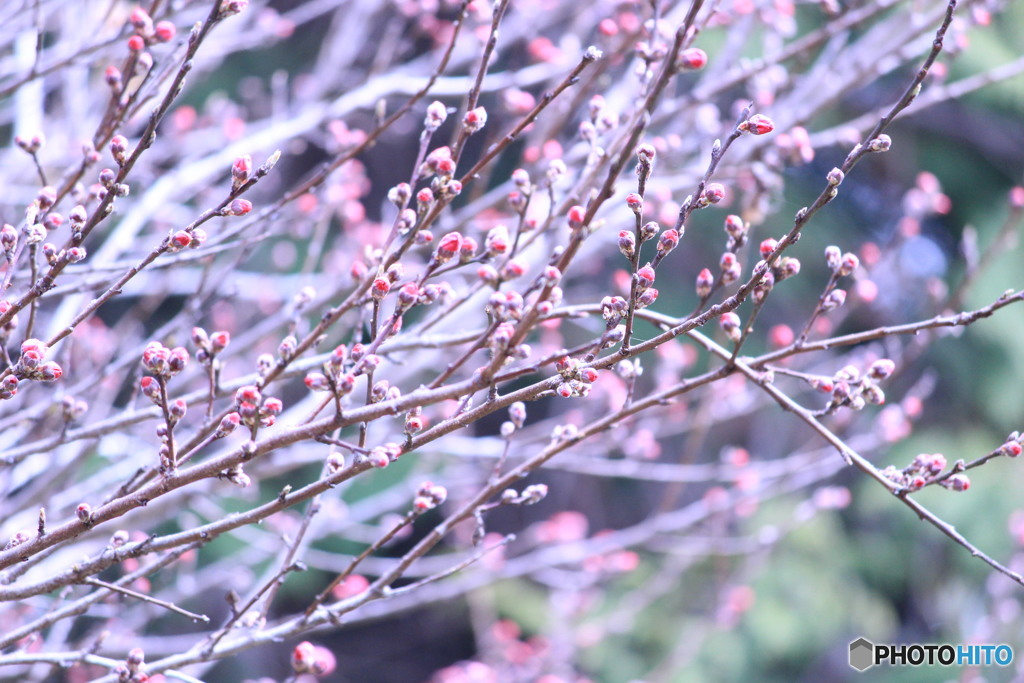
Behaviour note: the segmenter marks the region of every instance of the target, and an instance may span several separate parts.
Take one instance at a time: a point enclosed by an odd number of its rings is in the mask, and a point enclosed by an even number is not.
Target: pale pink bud
[[[680,52],[677,62],[677,66],[682,69],[691,70],[698,70],[703,68],[706,64],[708,60],[706,52],[699,48],[690,48]]]

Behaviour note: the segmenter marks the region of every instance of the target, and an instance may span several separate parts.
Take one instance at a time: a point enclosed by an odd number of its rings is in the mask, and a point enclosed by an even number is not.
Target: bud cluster
[[[157,341],[151,341],[144,349],[142,357],[143,366],[154,375],[166,378],[173,376],[183,371],[189,362],[190,356],[187,350],[181,346],[169,349]]]
[[[930,484],[937,483],[945,488],[955,491],[967,491],[970,487],[971,483],[967,475],[963,474],[964,462],[961,460],[954,463],[950,472],[940,477],[947,466],[947,459],[943,454],[937,453],[929,454],[923,453],[918,455],[903,470],[890,465],[880,472],[887,479],[895,483],[905,490],[911,492],[919,490]]]
[[[114,667],[113,672],[117,677],[119,683],[141,683],[149,679],[145,672],[145,654],[142,648],[136,647],[129,651],[124,662]]]
[[[563,381],[558,384],[555,390],[558,395],[564,398],[577,397],[584,397],[588,395],[594,382],[598,379],[599,374],[596,369],[585,365],[578,359],[567,356],[563,356],[555,362],[555,368]]]
[[[862,375],[854,365],[847,365],[831,377],[812,376],[808,378],[808,383],[817,390],[831,394],[831,399],[825,411],[831,412],[845,405],[859,411],[868,404],[881,405],[885,403],[885,394],[877,383],[889,377],[895,371],[895,364],[892,360],[884,358],[873,362]]]
[[[655,269],[649,264],[642,267],[635,273],[634,278],[636,285],[635,289],[636,293],[635,302],[638,309],[644,308],[654,303],[658,297],[659,291],[653,287],[656,276]]]
[[[386,468],[389,464],[398,460],[402,454],[402,447],[395,442],[390,442],[372,448],[364,458],[372,467],[379,469]]]
[[[538,503],[546,497],[548,493],[548,486],[544,484],[534,484],[526,487],[521,493],[513,489],[507,489],[502,492],[501,499],[502,504],[510,505],[533,505]]]
[[[21,344],[21,354],[14,367],[13,374],[7,375],[0,383],[0,400],[5,400],[13,397],[17,392],[19,381],[24,380],[34,380],[46,382],[51,382],[60,379],[63,373],[62,367],[54,361],[44,361],[50,347],[44,342],[37,339],[28,339]]]
[[[447,490],[444,486],[436,485],[430,481],[426,481],[421,484],[413,501],[413,507],[415,511],[420,513],[425,512],[438,506],[445,502],[448,494]]]
[[[244,385],[237,390],[234,397],[234,405],[240,421],[246,424],[250,429],[255,430],[260,426],[267,427],[271,426],[276,422],[276,418],[283,412],[283,403],[280,399],[273,397],[264,397],[258,387],[254,385]]]
[[[226,348],[230,342],[230,334],[226,331],[216,331],[209,334],[201,327],[196,326],[192,328],[191,337],[192,342],[197,346],[196,358],[203,365],[211,364],[215,360],[216,356]]]
[[[306,375],[304,382],[307,388],[316,392],[329,392],[339,398],[352,392],[355,386],[357,375],[357,365],[361,365],[370,356],[378,358],[372,355],[364,357],[362,344],[356,344],[350,355],[346,346],[342,344],[335,347],[322,367],[323,372],[311,372]],[[372,366],[376,367],[377,362],[371,361]]]
[[[129,17],[129,22],[136,32],[129,41],[129,48],[134,52],[141,51],[146,43],[165,43],[171,41],[176,35],[177,28],[171,21],[161,21],[154,23],[148,12],[140,6],[135,6]]]

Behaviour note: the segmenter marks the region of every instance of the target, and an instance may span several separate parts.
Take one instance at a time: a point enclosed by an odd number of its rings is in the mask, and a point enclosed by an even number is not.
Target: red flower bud
[[[439,263],[446,263],[456,254],[460,251],[462,240],[461,234],[457,232],[449,232],[440,239],[434,255],[435,260]]]
[[[375,278],[371,286],[371,295],[374,300],[379,301],[383,299],[387,295],[390,290],[391,286],[390,282],[385,278]]]
[[[762,135],[773,131],[775,126],[774,122],[769,118],[760,114],[756,114],[740,124],[738,128],[740,131],[750,133],[756,135]]]
[[[569,209],[567,216],[567,220],[570,228],[574,230],[582,227],[586,214],[586,210],[581,205],[575,205]]]
[[[233,188],[237,190],[241,186],[248,181],[252,173],[252,160],[250,155],[242,155],[235,160],[231,168],[231,175],[233,184]]]
[[[241,198],[232,200],[228,206],[221,212],[226,216],[240,216],[248,214],[252,210],[253,206],[251,202],[245,199],[239,199]]]
[[[679,242],[679,234],[677,230],[673,229],[670,229],[663,232],[659,239],[657,249],[659,253],[663,255],[669,253],[677,247]]]
[[[160,21],[155,25],[154,32],[154,37],[160,42],[166,43],[172,40],[176,34],[176,27],[171,21]]]
[[[693,70],[698,70],[703,68],[706,64],[708,60],[706,52],[699,48],[689,48],[681,52],[677,61],[677,66],[682,69]]]
[[[696,292],[699,297],[703,299],[709,295],[711,291],[714,282],[714,278],[711,272],[708,268],[704,268],[698,274],[696,282]]]
[[[643,290],[652,286],[656,277],[655,269],[649,265],[646,265],[637,271],[637,279],[638,289]]]
[[[706,188],[703,195],[706,200],[712,204],[718,204],[724,197],[725,193],[725,189],[723,185],[719,183],[710,183]]]

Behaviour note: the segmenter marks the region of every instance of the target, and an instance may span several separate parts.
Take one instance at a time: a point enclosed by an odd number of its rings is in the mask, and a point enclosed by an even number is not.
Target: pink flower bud
[[[426,116],[424,121],[424,125],[427,131],[431,132],[435,131],[443,124],[447,117],[447,107],[442,103],[438,101],[433,101],[427,108]]]
[[[657,251],[662,255],[669,253],[677,247],[680,239],[678,230],[670,229],[663,232],[660,237],[658,242]]]
[[[642,196],[637,193],[633,192],[626,195],[626,205],[635,213],[640,213],[643,209],[644,201]]]
[[[546,286],[553,286],[560,282],[562,275],[561,271],[555,266],[551,265],[545,267],[545,268],[541,275],[541,281]]]
[[[706,64],[708,60],[706,52],[699,48],[689,48],[681,52],[676,63],[678,68],[688,70],[698,70],[703,68]]]
[[[104,79],[109,86],[116,91],[121,89],[122,83],[122,75],[120,70],[116,66],[110,65],[106,67],[104,74]]]
[[[526,267],[519,259],[510,259],[502,269],[501,274],[502,279],[507,280],[514,279],[520,277],[525,273]]]
[[[143,395],[145,396],[155,403],[160,403],[160,391],[158,382],[154,377],[146,376],[141,379],[140,386]]]
[[[638,270],[636,276],[638,289],[642,291],[652,286],[656,277],[655,269],[649,265],[646,265]]]
[[[641,292],[637,297],[637,304],[639,308],[645,308],[655,302],[660,292],[655,288],[649,288]]]
[[[971,484],[969,478],[963,474],[955,474],[946,480],[949,488],[955,491],[961,492],[969,489]]]
[[[776,273],[778,281],[797,275],[801,269],[801,263],[796,257],[782,257],[777,263]]]
[[[125,662],[129,671],[133,673],[138,673],[143,665],[144,664],[145,656],[143,649],[138,647],[134,647],[128,653]]]
[[[184,399],[179,398],[170,403],[168,407],[168,411],[171,417],[178,420],[183,419],[187,412],[187,404]]]
[[[177,251],[188,247],[192,241],[192,236],[184,229],[173,234],[169,239],[169,245],[172,251]]]
[[[741,217],[737,215],[728,215],[725,219],[724,226],[725,232],[734,239],[738,239],[746,234],[747,226]]]
[[[216,331],[210,335],[210,341],[212,350],[216,353],[221,351],[229,345],[230,341],[230,334],[226,331]]]
[[[281,414],[283,410],[283,403],[281,399],[274,397],[267,397],[263,403],[262,408],[265,413],[271,415],[276,416]]]
[[[767,238],[760,243],[760,253],[762,258],[766,258],[778,247],[778,242],[773,238]]]
[[[734,312],[730,311],[723,314],[719,321],[720,328],[725,332],[728,338],[737,343],[741,337],[741,318]]]
[[[769,118],[760,114],[755,114],[738,126],[738,130],[756,135],[761,135],[769,133],[773,131],[775,127],[774,122]]]
[[[380,469],[386,468],[390,464],[391,460],[386,450],[383,447],[379,446],[372,449],[368,457],[368,460],[372,467]]]
[[[37,372],[37,377],[40,381],[49,382],[56,381],[60,379],[63,373],[61,366],[55,362],[51,361],[45,363],[38,367]]]
[[[315,657],[315,649],[311,642],[303,641],[293,649],[291,657],[291,663],[293,670],[297,673],[304,673],[309,671]]]
[[[398,207],[402,207],[408,202],[411,197],[412,192],[409,184],[402,182],[388,190],[387,199]]]
[[[304,380],[306,387],[312,391],[327,391],[331,389],[330,384],[327,378],[324,374],[317,372],[312,372],[307,374]]]
[[[145,41],[140,35],[132,35],[127,42],[127,46],[130,51],[134,53],[140,53],[145,47]]]
[[[723,185],[719,183],[709,183],[703,193],[703,197],[712,204],[717,204],[725,197],[725,189]]]
[[[838,271],[841,265],[842,259],[842,253],[838,246],[831,245],[825,248],[825,253],[826,265],[834,272]]]
[[[462,240],[461,234],[457,232],[449,232],[440,239],[437,246],[434,257],[437,262],[442,264],[448,262],[454,255],[460,251]]]
[[[847,276],[853,273],[859,266],[859,259],[854,253],[847,253],[843,255],[840,265],[839,272],[840,276]]]
[[[493,228],[489,231],[485,241],[485,248],[490,256],[502,255],[508,252],[511,246],[509,232],[507,226],[502,224]]]
[[[240,424],[241,418],[238,412],[231,412],[222,418],[215,433],[215,438],[222,438],[234,431],[235,428]]]
[[[79,520],[87,524],[91,521],[92,515],[92,507],[87,503],[80,503],[76,509],[76,515]]]
[[[440,176],[449,177],[455,172],[455,163],[453,159],[449,158],[439,159],[436,165],[436,173]],[[458,190],[453,192],[453,194],[459,194],[461,191],[461,184],[458,184],[457,181],[453,181],[452,185],[458,185]]]
[[[146,10],[140,6],[135,6],[129,16],[129,23],[136,29],[140,31],[147,31],[152,25],[152,19]]]
[[[702,299],[706,297],[710,294],[714,281],[714,277],[708,268],[704,268],[698,274],[696,282],[696,294]]]
[[[236,391],[235,398],[235,403],[240,404],[244,403],[257,404],[261,403],[261,394],[259,388],[254,385],[246,385],[241,387]]]
[[[171,41],[176,36],[176,27],[171,21],[159,21],[154,28],[154,36],[157,41],[164,43]]]
[[[391,284],[387,278],[375,278],[370,289],[371,297],[376,301],[382,301],[391,289]]]
[[[248,214],[252,210],[253,206],[251,202],[245,199],[238,198],[231,201],[229,205],[222,212],[224,216],[240,216]]]
[[[637,148],[637,155],[640,162],[649,165],[654,159],[656,155],[656,150],[654,146],[648,143],[644,143]]]
[[[6,223],[1,230],[0,228],[0,243],[5,251],[13,251],[17,244],[18,238],[18,232],[14,227]]]
[[[895,362],[889,359],[880,359],[873,362],[870,367],[867,374],[873,379],[884,379],[890,376],[895,371]]]
[[[845,302],[846,298],[846,290],[835,288],[828,294],[823,302],[821,307],[823,311],[829,311],[842,306]]]
[[[868,150],[871,152],[887,152],[891,147],[891,138],[886,134],[882,134],[868,142]]]
[[[345,395],[351,392],[354,388],[356,380],[355,376],[349,373],[340,376],[337,381],[338,394]]]
[[[764,300],[764,299],[773,288],[775,283],[775,276],[770,272],[764,274],[761,280],[755,285],[752,293],[755,301],[760,302]]]
[[[115,135],[110,142],[110,147],[111,153],[115,160],[120,164],[124,162],[126,158],[128,145],[127,139],[122,135]],[[137,36],[133,36],[133,38],[137,38]]]
[[[477,240],[468,236],[464,236],[462,242],[459,253],[460,262],[465,263],[473,259],[478,248]]]
[[[21,348],[22,354],[33,352],[38,354],[39,358],[45,357],[49,349],[47,344],[41,340],[33,338],[22,341]]]
[[[170,350],[167,362],[167,368],[171,374],[176,374],[185,369],[190,358],[189,353],[186,348],[178,346]]]
[[[574,230],[578,229],[582,226],[586,216],[586,210],[581,205],[574,205],[569,210],[567,216],[567,220],[570,228]]]
[[[628,259],[632,259],[635,253],[635,236],[633,231],[629,230],[623,230],[619,232],[618,239],[618,247],[621,253]]]
[[[1022,446],[1017,440],[1009,440],[1000,447],[999,452],[1008,457],[1015,458],[1020,456],[1022,451]]]
[[[235,160],[231,168],[231,174],[233,186],[236,190],[248,181],[252,174],[252,159],[250,155],[242,155]]]
[[[487,120],[487,113],[485,108],[481,106],[467,111],[464,117],[464,124],[467,132],[474,133],[485,127]]]

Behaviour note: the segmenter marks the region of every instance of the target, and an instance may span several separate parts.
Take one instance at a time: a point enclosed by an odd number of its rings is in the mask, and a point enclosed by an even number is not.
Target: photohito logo
[[[1009,645],[977,644],[973,645],[927,644],[875,644],[865,638],[861,637],[849,643],[849,665],[861,673],[874,665],[885,664],[893,666],[913,666],[930,665],[953,666],[1008,666],[1013,661],[1013,650]]]

